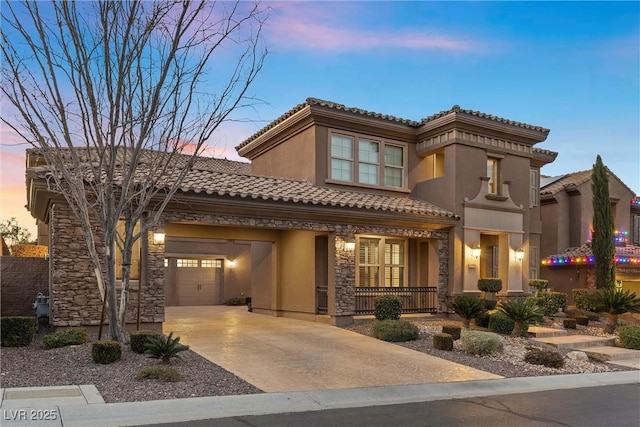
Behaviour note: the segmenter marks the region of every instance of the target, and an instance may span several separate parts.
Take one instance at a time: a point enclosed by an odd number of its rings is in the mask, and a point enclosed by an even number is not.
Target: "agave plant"
[[[498,307],[498,310],[514,321],[514,327],[511,333],[511,337],[517,337],[521,335],[524,322],[525,323],[536,323],[542,320],[543,316],[543,310],[537,306],[535,300],[526,298],[514,298],[501,301]]]
[[[617,289],[613,287],[598,289],[594,296],[594,302],[598,311],[602,311],[607,313],[607,320],[604,329],[604,333],[614,333],[618,325],[618,318],[620,314],[631,313],[640,313],[640,298],[636,298],[636,294],[628,290]]]
[[[469,328],[471,320],[477,317],[484,312],[484,305],[483,301],[475,297],[467,295],[459,295],[454,298],[454,300],[447,306],[463,319],[463,328]]]
[[[167,336],[162,335],[154,336],[148,336],[145,345],[145,353],[148,357],[158,359],[164,364],[170,364],[173,358],[180,358],[179,353],[189,349],[189,346],[185,345],[179,343],[180,337],[172,338],[173,331]]]

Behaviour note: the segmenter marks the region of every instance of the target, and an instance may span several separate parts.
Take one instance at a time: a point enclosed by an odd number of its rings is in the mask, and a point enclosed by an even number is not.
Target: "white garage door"
[[[176,278],[177,304],[182,306],[193,305],[214,305],[223,303],[223,262],[219,259],[186,259],[180,258],[176,260],[177,273]]]

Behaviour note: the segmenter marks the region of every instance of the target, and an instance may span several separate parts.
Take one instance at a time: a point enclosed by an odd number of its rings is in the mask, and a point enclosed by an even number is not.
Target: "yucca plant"
[[[607,320],[604,329],[604,333],[614,333],[618,325],[618,319],[619,315],[627,313],[640,313],[640,299],[636,297],[636,294],[628,290],[616,289],[614,286],[597,290],[594,296],[594,302],[598,311],[602,311],[607,313]]]
[[[173,331],[167,336],[162,335],[156,336],[148,336],[145,345],[145,353],[148,357],[158,359],[164,364],[170,364],[173,358],[180,358],[179,353],[189,349],[188,345],[179,344],[180,337],[172,338]]]
[[[449,309],[453,310],[457,314],[463,319],[463,328],[469,328],[471,320],[477,317],[484,312],[484,303],[479,298],[467,295],[457,295],[449,305]]]
[[[511,337],[517,337],[521,335],[524,322],[525,323],[536,323],[542,320],[543,316],[543,312],[541,308],[536,305],[535,300],[524,298],[514,298],[501,301],[498,306],[498,310],[514,321],[514,327],[511,333]]]

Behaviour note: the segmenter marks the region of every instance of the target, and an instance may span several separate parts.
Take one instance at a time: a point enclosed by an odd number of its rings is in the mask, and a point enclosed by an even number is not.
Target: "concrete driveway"
[[[429,355],[332,326],[323,324],[247,312],[246,307],[210,306],[192,307],[166,307],[165,333],[172,331],[195,352],[233,373],[266,392],[279,392],[352,388],[494,379],[502,377],[434,357]]]

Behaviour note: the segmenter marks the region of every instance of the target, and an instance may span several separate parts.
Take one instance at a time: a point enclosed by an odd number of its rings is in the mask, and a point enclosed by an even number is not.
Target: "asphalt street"
[[[155,424],[165,427],[286,427],[367,426],[371,427],[404,426],[487,426],[523,427],[536,426],[619,427],[640,427],[640,384],[628,384],[585,388],[581,388],[462,399],[433,401],[429,402],[318,411],[276,414],[260,416],[243,416],[166,424]]]

